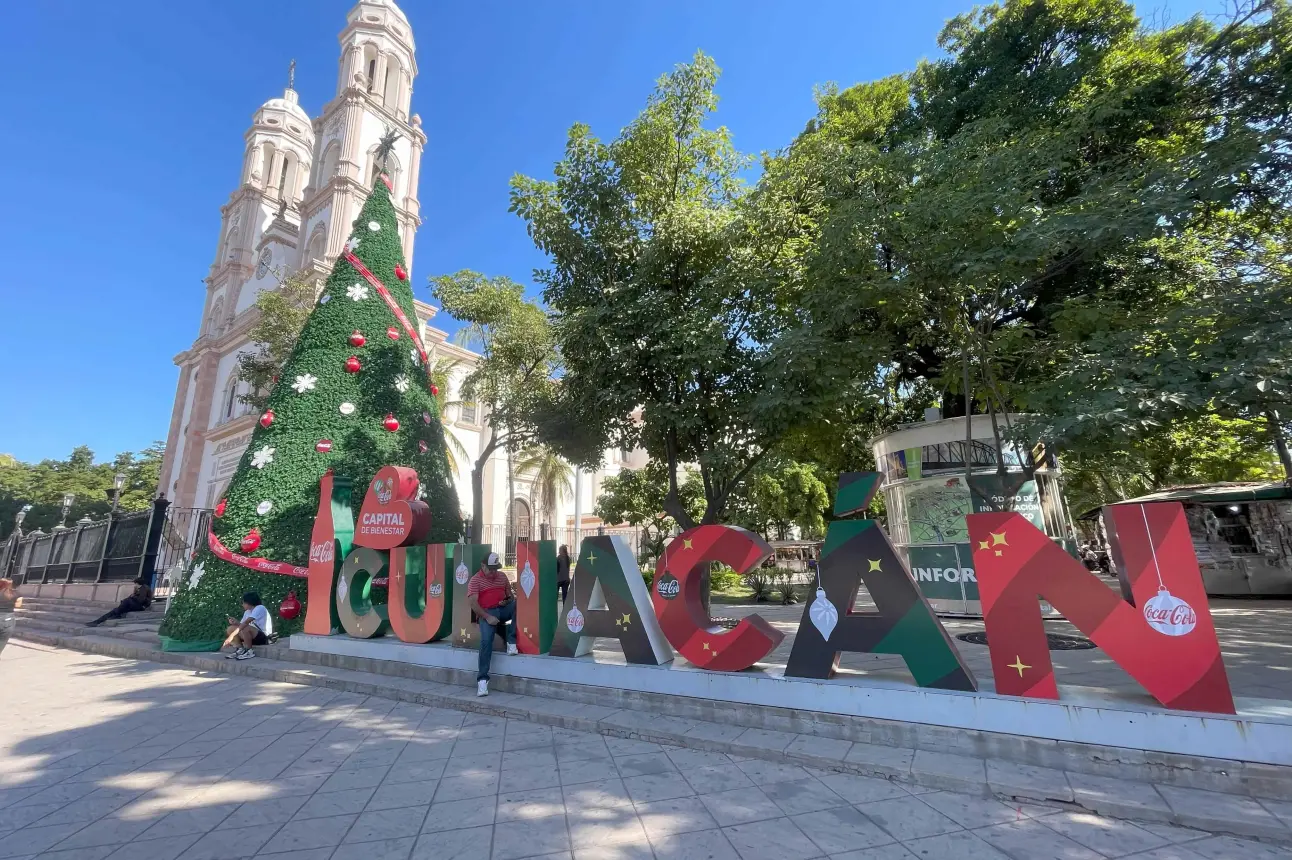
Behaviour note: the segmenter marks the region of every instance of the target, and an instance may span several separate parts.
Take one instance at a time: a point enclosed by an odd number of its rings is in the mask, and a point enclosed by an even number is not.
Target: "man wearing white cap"
[[[480,568],[470,579],[468,585],[468,599],[479,624],[480,637],[477,685],[477,696],[488,696],[489,669],[491,661],[496,627],[502,626],[508,655],[518,654],[515,639],[515,624],[516,604],[512,583],[501,570],[501,561],[497,553],[491,552]]]

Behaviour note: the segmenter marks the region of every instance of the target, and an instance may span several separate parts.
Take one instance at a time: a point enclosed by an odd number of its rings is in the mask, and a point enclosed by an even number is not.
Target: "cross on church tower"
[[[290,61],[289,68],[289,76],[288,89],[294,89],[294,77],[296,66],[296,62],[294,58]]]

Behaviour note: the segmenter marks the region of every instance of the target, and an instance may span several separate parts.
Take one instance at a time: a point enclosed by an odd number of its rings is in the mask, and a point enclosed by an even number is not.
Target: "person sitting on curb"
[[[263,605],[257,592],[248,592],[241,597],[244,611],[241,621],[237,621],[231,616],[227,619],[230,625],[227,631],[227,637],[222,647],[227,647],[235,643],[239,643],[235,650],[226,655],[226,659],[246,660],[256,657],[253,646],[268,645],[268,638],[273,632],[272,619],[268,611]]]
[[[86,625],[90,627],[96,627],[110,619],[119,619],[128,613],[147,610],[152,603],[152,591],[148,584],[148,581],[141,577],[133,580],[135,587],[131,594],[124,599],[113,609]]]
[[[468,582],[468,597],[471,608],[478,621],[480,638],[477,685],[477,696],[488,696],[488,680],[496,628],[502,625],[507,654],[516,655],[515,633],[516,604],[513,587],[507,576],[501,572],[501,562],[497,553],[491,552],[480,568]]]

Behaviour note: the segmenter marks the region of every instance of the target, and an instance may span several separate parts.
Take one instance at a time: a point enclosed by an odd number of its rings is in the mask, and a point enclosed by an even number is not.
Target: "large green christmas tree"
[[[413,301],[389,189],[383,176],[376,181],[294,350],[284,366],[213,523],[214,534],[231,553],[306,567],[313,520],[319,503],[319,479],[327,469],[353,480],[356,508],[375,472],[388,463],[415,468],[432,515],[432,541],[455,541],[462,530],[458,500],[450,476],[441,419],[417,331]],[[202,536],[202,547],[161,628],[169,647],[208,648],[223,635],[228,615],[240,615],[240,596],[247,591],[257,591],[273,614],[290,590],[305,602],[305,580],[279,574],[258,572],[217,557]],[[305,611],[292,621],[278,620],[280,633],[298,630]]]

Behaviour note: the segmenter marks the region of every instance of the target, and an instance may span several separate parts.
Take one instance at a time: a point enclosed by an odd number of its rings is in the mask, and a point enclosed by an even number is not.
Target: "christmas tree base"
[[[214,652],[219,651],[223,644],[223,640],[199,640],[187,641],[179,640],[166,636],[160,636],[163,652],[178,652],[182,653],[199,652]]]

